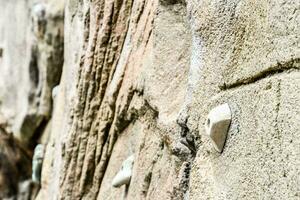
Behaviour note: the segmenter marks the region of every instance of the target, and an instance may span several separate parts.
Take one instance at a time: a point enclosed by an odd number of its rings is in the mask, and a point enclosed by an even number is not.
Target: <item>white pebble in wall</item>
[[[209,113],[206,122],[205,126],[206,134],[209,137],[213,144],[216,150],[220,153],[224,150],[223,149],[226,139],[228,131],[231,121],[231,111],[229,106],[227,103],[218,106],[212,109]]]

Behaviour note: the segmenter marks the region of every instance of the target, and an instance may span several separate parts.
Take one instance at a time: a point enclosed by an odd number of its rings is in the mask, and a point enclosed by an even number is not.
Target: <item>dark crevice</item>
[[[39,125],[34,132],[32,138],[30,139],[29,148],[33,150],[34,148],[39,142],[38,142],[40,138],[44,132],[46,127],[48,123],[48,120],[47,119],[43,119]]]
[[[39,70],[37,61],[38,61],[37,55],[37,51],[36,47],[32,47],[32,52],[29,65],[29,78],[34,88],[36,88],[38,86],[39,82]]]
[[[12,134],[5,132],[1,127],[0,132],[0,186],[1,190],[0,195],[0,199],[14,199],[17,197],[14,195],[18,194],[19,190],[18,184],[23,181],[29,179],[31,174],[31,155],[30,157],[31,152],[27,151],[25,147],[18,140],[14,138]]]
[[[143,184],[142,187],[142,193],[144,197],[148,197],[147,196],[149,189],[152,178],[152,171],[149,171],[144,178]]]
[[[167,6],[168,6],[176,4],[182,4],[186,6],[186,1],[184,0],[160,0],[158,1],[162,4],[160,5]]]
[[[180,128],[180,143],[187,147],[190,151],[189,155],[184,157],[184,160],[181,167],[179,174],[179,179],[180,181],[178,186],[174,187],[173,192],[173,198],[171,199],[186,199],[188,195],[189,191],[190,181],[190,173],[192,164],[196,156],[197,151],[196,140],[196,134],[188,128],[187,122],[188,122],[189,117],[188,115],[186,116],[179,116],[176,121]]]

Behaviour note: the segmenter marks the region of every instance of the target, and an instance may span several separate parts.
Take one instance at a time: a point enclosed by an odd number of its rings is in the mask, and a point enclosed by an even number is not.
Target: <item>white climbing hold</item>
[[[134,155],[132,155],[129,157],[124,161],[123,161],[121,169],[119,171],[114,178],[112,182],[112,185],[115,187],[119,187],[125,184],[126,185],[128,185],[130,182],[132,174],[132,169],[134,161]]]
[[[52,90],[52,99],[54,100],[57,95],[58,95],[59,91],[59,85],[56,85]]]
[[[46,7],[44,3],[36,3],[32,8],[32,12],[34,16],[36,16],[40,18],[44,17],[45,13]]]
[[[218,106],[212,109],[209,113],[206,122],[205,126],[206,134],[211,140],[216,150],[220,153],[222,152],[226,139],[228,131],[231,121],[231,111],[229,106],[227,103]]]
[[[32,22],[32,30],[34,34],[37,38],[42,38],[44,34],[46,27],[46,7],[45,3],[36,3],[38,4],[34,4],[32,8],[31,18]]]
[[[32,181],[38,183],[40,183],[41,177],[41,173],[42,165],[44,157],[44,146],[42,144],[38,144],[35,148],[32,163]]]

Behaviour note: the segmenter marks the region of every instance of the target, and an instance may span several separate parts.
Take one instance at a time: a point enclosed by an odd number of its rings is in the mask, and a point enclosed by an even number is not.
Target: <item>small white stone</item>
[[[121,169],[119,171],[114,178],[112,182],[112,186],[117,187],[119,187],[125,184],[126,185],[128,185],[130,182],[132,174],[132,169],[134,162],[134,155],[132,155],[129,157],[124,161],[123,161]]]
[[[216,150],[221,153],[223,149],[226,139],[228,131],[231,121],[231,111],[229,106],[227,103],[216,107],[211,110],[208,115],[205,126],[206,134],[211,140]]]

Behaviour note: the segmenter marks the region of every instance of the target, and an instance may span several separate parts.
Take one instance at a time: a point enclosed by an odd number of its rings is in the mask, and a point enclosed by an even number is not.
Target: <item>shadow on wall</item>
[[[28,151],[22,146],[20,142],[13,138],[12,134],[6,133],[2,127],[0,127],[0,199],[11,198],[25,199],[29,199],[34,196],[35,196],[35,192],[38,186],[30,181],[31,173],[31,155],[32,153]]]

